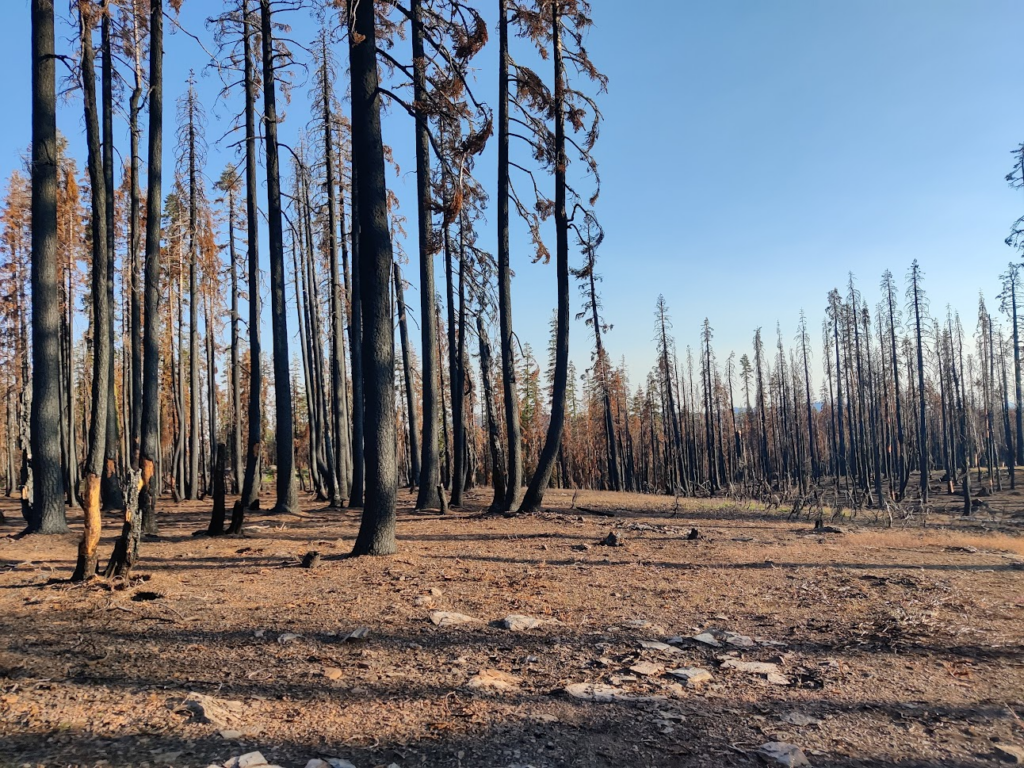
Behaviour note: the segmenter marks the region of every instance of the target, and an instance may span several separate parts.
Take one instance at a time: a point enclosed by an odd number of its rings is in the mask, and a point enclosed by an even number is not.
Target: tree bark
[[[78,552],[78,559],[72,581],[86,580],[95,577],[98,561],[97,548],[100,536],[100,488],[107,434],[107,410],[109,402],[110,342],[108,327],[110,307],[107,298],[107,274],[109,263],[106,256],[107,236],[107,200],[103,175],[100,127],[96,101],[95,60],[92,38],[92,26],[95,7],[90,3],[82,2],[79,6],[81,41],[81,66],[88,154],[88,166],[92,203],[91,229],[92,237],[92,305],[93,365],[92,404],[83,491],[84,529]]]
[[[439,439],[440,408],[439,399],[440,376],[438,357],[437,324],[434,310],[435,294],[434,266],[431,237],[430,149],[427,118],[422,109],[417,109],[415,117],[416,186],[418,248],[420,265],[420,304],[423,430],[418,475],[415,480],[418,486],[416,509],[440,509],[441,501],[437,489],[441,481]],[[411,33],[413,64],[414,104],[424,104],[427,96],[426,60],[424,48],[421,0],[410,0]]]
[[[34,474],[32,506],[28,530],[47,534],[67,532],[60,444],[60,335],[61,313],[58,294],[57,255],[57,180],[58,158],[56,117],[54,8],[52,0],[32,0],[31,14],[32,22],[32,256],[31,265],[33,364],[30,440]]]
[[[502,511],[508,512],[515,508],[519,500],[523,483],[522,429],[520,420],[514,349],[511,296],[510,242],[509,227],[509,97],[508,0],[499,0],[498,167],[497,171],[498,227],[497,269],[498,273],[498,307],[505,422],[506,429],[508,469],[506,491]]]
[[[410,485],[415,486],[419,479],[420,475],[419,430],[412,379],[411,351],[407,324],[403,282],[399,265],[396,260],[393,265],[396,302],[402,351],[403,367],[403,374],[405,381],[406,402],[408,414],[409,450],[411,461]]]
[[[366,385],[364,395],[366,477],[364,507],[360,529],[353,550],[354,555],[387,555],[397,551],[395,535],[397,480],[393,334],[390,295],[391,269],[393,258],[388,219],[383,147],[380,122],[380,100],[376,56],[375,1],[363,0],[351,9],[350,55],[353,155],[358,158],[357,192],[359,219],[360,298],[363,322],[362,349],[363,371]]]
[[[261,316],[258,232],[256,134],[255,124],[256,112],[256,87],[253,44],[255,20],[249,8],[249,0],[243,0],[243,38],[246,146],[245,153],[247,236],[248,307],[250,360],[247,443],[245,472],[240,503],[234,507],[229,532],[235,534],[241,533],[245,511],[257,506],[261,487],[262,395],[262,360],[260,330]]]
[[[554,75],[555,165],[555,212],[557,294],[558,298],[555,347],[555,368],[553,381],[551,412],[545,442],[535,471],[520,507],[520,512],[531,512],[540,509],[558,455],[564,428],[568,366],[569,336],[569,320],[568,214],[566,208],[566,170],[564,80],[560,3],[556,2],[551,5],[552,23]]]
[[[294,450],[294,433],[285,287],[283,231],[279,163],[273,32],[270,0],[260,0],[267,183],[272,317],[276,419],[275,439],[277,451],[277,499],[275,511],[279,513],[291,513],[297,510]]]

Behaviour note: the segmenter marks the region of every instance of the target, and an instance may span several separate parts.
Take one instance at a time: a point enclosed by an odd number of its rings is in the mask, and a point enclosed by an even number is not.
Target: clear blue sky
[[[594,27],[586,44],[593,60],[611,81],[600,103],[606,119],[596,151],[604,183],[598,213],[608,235],[600,253],[606,320],[615,326],[606,343],[614,357],[627,356],[634,384],[641,381],[653,361],[653,308],[658,293],[666,294],[680,347],[697,342],[700,323],[709,316],[722,362],[730,350],[747,351],[754,328],[761,325],[772,342],[777,320],[788,344],[793,337],[800,308],[806,309],[815,341],[828,290],[844,284],[851,269],[873,306],[881,273],[889,267],[900,281],[914,257],[921,261],[932,306],[939,313],[950,302],[973,330],[978,290],[994,303],[999,275],[1014,254],[1002,243],[1012,221],[1024,211],[1024,194],[1009,190],[1003,179],[1011,164],[1010,152],[1024,137],[1024,110],[1019,3],[1002,0],[860,0],[853,2],[722,0],[652,0],[627,8],[611,0],[593,0]],[[30,139],[29,1],[10,0],[0,38],[5,118],[0,124],[0,175],[6,178]],[[530,264],[527,241],[520,230],[514,238],[515,327],[543,359],[554,296],[554,265]],[[201,68],[207,57],[194,41],[179,33],[167,37],[165,82],[168,120],[191,67]],[[395,149],[403,176],[392,179],[413,232],[411,123],[397,110],[385,118],[385,138]],[[218,82],[212,75],[199,82],[210,113],[210,177],[216,178],[230,155],[211,143],[222,133],[227,106],[213,107]],[[80,99],[62,104],[58,119],[77,157],[85,159]],[[306,86],[300,71],[281,140],[291,142],[306,119]],[[215,0],[186,0],[181,22],[209,42],[202,20],[221,7]],[[478,60],[483,96],[494,94],[495,36]],[[572,356],[580,369],[587,365],[589,337],[580,322],[573,326]],[[315,28],[303,15],[292,15],[293,37],[309,42]],[[481,179],[493,190],[494,148],[481,160]],[[58,22],[58,48],[68,51],[74,30]],[[167,123],[165,171],[172,166],[173,124]],[[493,251],[495,234],[490,222],[483,227],[483,245]],[[486,2],[485,16],[493,22],[493,2]],[[405,270],[415,284],[415,266]]]

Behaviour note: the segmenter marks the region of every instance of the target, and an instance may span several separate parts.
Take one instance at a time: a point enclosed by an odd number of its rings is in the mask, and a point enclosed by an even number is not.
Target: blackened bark
[[[58,158],[56,116],[54,7],[52,0],[33,0],[31,9],[32,27],[32,258],[31,263],[33,366],[30,436],[34,473],[33,495],[29,530],[42,533],[62,533],[68,531],[65,513],[60,438],[60,336],[61,313],[58,296],[57,253],[57,176]]]
[[[131,337],[131,385],[130,464],[132,468],[139,469],[142,427],[143,371],[143,337],[140,286],[140,239],[141,204],[139,187],[140,165],[140,139],[139,114],[143,94],[141,68],[138,53],[140,42],[136,10],[132,9],[133,37],[136,50],[135,67],[135,81],[129,104],[130,164],[129,253],[129,276]]]
[[[229,209],[228,225],[229,229],[229,256],[231,264],[231,327],[230,338],[232,425],[232,444],[233,492],[240,493],[243,469],[242,458],[241,398],[240,346],[238,296],[238,266],[235,242],[234,226],[235,222],[235,188],[231,188],[228,193]]]
[[[437,489],[441,482],[438,428],[440,421],[439,389],[440,379],[437,345],[437,325],[434,311],[435,293],[434,265],[431,241],[430,150],[427,117],[419,108],[415,116],[416,186],[418,247],[420,266],[420,292],[423,429],[419,473],[415,480],[419,487],[416,505],[417,509],[440,509],[441,501]],[[414,104],[425,105],[427,96],[426,59],[424,48],[421,0],[410,0],[411,34],[413,65]]]
[[[350,331],[350,345],[352,376],[352,478],[349,507],[362,508],[364,503],[365,455],[364,424],[364,361],[362,351],[363,327],[363,312],[361,300],[361,229],[360,200],[357,190],[359,182],[359,160],[353,152],[352,163],[352,257],[350,303],[351,308]]]
[[[561,30],[561,4],[552,2],[552,23],[554,75],[555,164],[555,207],[554,212],[556,240],[557,311],[555,350],[555,367],[553,380],[551,413],[544,445],[535,471],[520,507],[520,512],[531,512],[540,509],[559,452],[564,426],[568,369],[569,319],[568,216],[566,206],[566,179],[565,114],[563,56]]]
[[[505,498],[506,468],[502,453],[499,427],[494,412],[491,373],[491,350],[487,335],[482,312],[477,314],[477,325],[481,374],[484,392],[486,425],[491,462],[492,484],[494,495],[488,511],[495,512],[502,511]]]
[[[403,374],[405,382],[406,405],[408,414],[409,448],[411,462],[410,485],[415,486],[420,476],[419,430],[412,379],[411,351],[407,324],[403,282],[399,265],[396,260],[393,264],[395,293],[403,360]]]
[[[262,360],[260,331],[261,315],[258,234],[256,132],[255,126],[256,110],[256,87],[253,44],[255,21],[254,12],[249,11],[249,0],[243,0],[243,45],[245,92],[246,170],[246,191],[249,342],[250,358],[247,442],[245,472],[240,503],[234,507],[229,533],[240,534],[245,512],[258,504],[261,483],[262,397]]]
[[[284,256],[277,125],[274,47],[270,0],[260,0],[267,183],[272,317],[276,419],[275,439],[277,451],[277,500],[275,508],[278,513],[291,513],[297,509],[294,452],[294,437],[284,266]]]
[[[512,316],[509,219],[509,97],[508,0],[499,0],[498,168],[497,172],[498,194],[498,239],[497,260],[498,282],[498,307],[504,406],[508,459],[506,494],[501,510],[507,512],[514,509],[519,500],[523,481],[522,437],[515,364]]]
[[[360,291],[363,326],[362,345],[363,373],[366,385],[364,395],[366,476],[364,507],[360,529],[353,550],[354,555],[384,555],[394,553],[397,547],[395,538],[397,479],[393,336],[390,295],[392,248],[388,217],[376,55],[375,2],[363,0],[350,10],[350,55],[353,155],[359,159],[357,180]]]
[[[104,462],[109,398],[108,390],[111,352],[107,330],[111,308],[107,300],[107,274],[109,263],[105,252],[107,243],[107,199],[103,177],[100,126],[96,103],[95,58],[92,40],[92,22],[96,10],[92,3],[79,4],[81,39],[81,66],[88,154],[88,167],[92,204],[91,226],[92,242],[92,301],[93,365],[92,404],[84,478],[84,531],[72,580],[78,581],[93,578],[97,570],[97,547],[100,535],[100,485]]]
[[[328,254],[330,262],[331,364],[331,395],[335,465],[338,487],[339,500],[343,503],[348,501],[347,463],[349,451],[347,410],[345,406],[347,397],[346,390],[344,328],[342,285],[339,264],[337,200],[337,188],[335,176],[334,142],[332,136],[334,119],[331,109],[331,89],[327,69],[328,65],[326,35],[322,41],[322,58],[324,70],[322,77],[324,152],[328,201]]]
[[[108,310],[107,332],[110,351],[108,363],[108,402],[106,416],[106,436],[104,473],[101,488],[104,509],[121,509],[124,503],[117,466],[117,456],[119,441],[118,406],[115,391],[114,360],[114,332],[115,234],[114,154],[113,137],[113,73],[114,67],[112,54],[110,0],[105,2],[101,25],[102,65],[102,156],[104,187],[106,198],[106,253],[107,265],[106,286]]]

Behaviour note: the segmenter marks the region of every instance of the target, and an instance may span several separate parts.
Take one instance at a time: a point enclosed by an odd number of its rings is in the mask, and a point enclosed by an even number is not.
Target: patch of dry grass
[[[897,548],[909,548],[932,547],[944,548],[955,547],[972,547],[976,549],[1010,553],[1024,556],[1024,538],[1004,533],[979,534],[954,531],[938,531],[894,530],[856,530],[849,533],[855,538],[858,545]]]

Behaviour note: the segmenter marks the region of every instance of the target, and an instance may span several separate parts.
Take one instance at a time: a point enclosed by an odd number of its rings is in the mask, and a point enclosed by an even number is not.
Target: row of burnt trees
[[[757,328],[751,352],[719,362],[713,349],[713,329],[704,322],[698,347],[677,352],[667,303],[660,297],[655,312],[656,367],[632,394],[625,384],[625,368],[611,372],[612,387],[603,385],[598,367],[586,373],[582,415],[571,419],[565,454],[588,453],[587,472],[565,472],[566,485],[692,495],[761,497],[828,495],[850,504],[880,507],[910,499],[928,501],[932,472],[941,472],[946,493],[963,493],[965,514],[972,510],[971,472],[975,477],[975,491],[984,495],[1014,484],[1024,442],[1021,435],[1019,325],[1020,266],[1012,263],[1001,277],[1000,312],[994,314],[981,297],[973,338],[952,309],[936,317],[929,311],[921,268],[914,262],[902,293],[889,271],[881,278],[881,300],[871,308],[850,277],[845,290],[829,293],[819,344],[814,344],[802,313],[794,343],[788,346],[778,329],[773,351]]]
[[[496,511],[535,510],[553,474],[566,474],[562,438],[569,390],[569,248],[574,231],[592,270],[600,231],[590,209],[597,194],[581,200],[568,178],[571,159],[597,182],[592,156],[600,115],[592,98],[572,81],[606,85],[582,46],[591,19],[584,0],[499,1],[498,256],[483,251],[474,228],[488,196],[473,178],[474,163],[494,130],[493,110],[475,98],[468,69],[489,38],[478,11],[459,0],[325,4],[316,8],[322,31],[312,46],[313,113],[302,137],[290,145],[279,140],[277,94],[293,63],[280,20],[304,4],[287,0],[233,0],[211,21],[227,98],[239,89],[244,106],[230,132],[241,158],[218,179],[216,206],[205,188],[205,116],[192,79],[178,104],[177,165],[170,193],[163,197],[163,24],[181,8],[176,0],[76,0],[77,56],[65,58],[81,91],[87,147],[87,183],[81,184],[59,145],[56,123],[54,3],[33,0],[32,247],[11,247],[9,264],[20,270],[31,253],[31,342],[27,332],[28,296],[18,296],[9,332],[20,371],[8,368],[8,484],[17,465],[29,531],[66,531],[65,503],[82,503],[86,522],[75,578],[97,573],[101,502],[124,510],[124,529],[105,573],[125,573],[136,560],[142,534],[157,531],[156,498],[163,490],[178,498],[216,496],[209,534],[239,530],[246,511],[258,504],[266,449],[273,447],[277,511],[294,510],[298,481],[334,505],[363,506],[363,522],[354,552],[393,552],[399,442],[410,460],[406,479],[419,489],[418,507],[443,508],[446,489],[455,505],[479,475],[494,478]],[[511,322],[511,213],[526,221],[539,260],[550,258],[541,236],[542,221],[553,220],[558,295],[548,416],[526,494],[517,380],[517,350]],[[380,110],[385,99],[408,112],[416,151],[416,223],[419,269],[419,367],[409,341],[403,277],[393,251],[393,231],[402,225],[384,175],[390,152],[381,139]],[[129,92],[129,145],[123,182],[114,184],[113,99]],[[551,84],[510,55],[510,37],[519,38],[552,64]],[[396,418],[394,317],[401,335],[405,420]],[[591,316],[598,338],[596,375],[608,389],[595,286],[591,276]],[[348,52],[349,115],[334,90],[341,46]],[[270,284],[271,355],[261,345],[263,282]],[[88,321],[84,350],[75,347],[76,286]],[[220,481],[227,476],[241,495],[228,524]],[[436,298],[433,261],[440,252],[445,264],[446,301]],[[267,224],[269,275],[263,275],[258,251],[260,218]],[[486,450],[478,445],[474,403],[484,402]],[[140,115],[149,111],[144,197]],[[483,398],[476,398],[472,355],[481,356]],[[489,320],[500,328],[497,366],[491,360]],[[289,346],[297,332],[302,382],[297,382]],[[88,192],[89,206],[65,199],[76,184]],[[63,213],[88,231],[60,230]],[[531,193],[521,197],[513,180],[518,173]],[[411,45],[405,59],[397,51],[406,31]],[[284,178],[282,156],[291,157],[291,182]],[[258,209],[259,186],[266,186],[266,211]],[[522,160],[509,155],[515,141],[523,142]],[[542,192],[544,174],[553,178],[551,197]],[[273,391],[273,426],[263,405]],[[76,278],[80,264],[87,266],[84,287]]]

